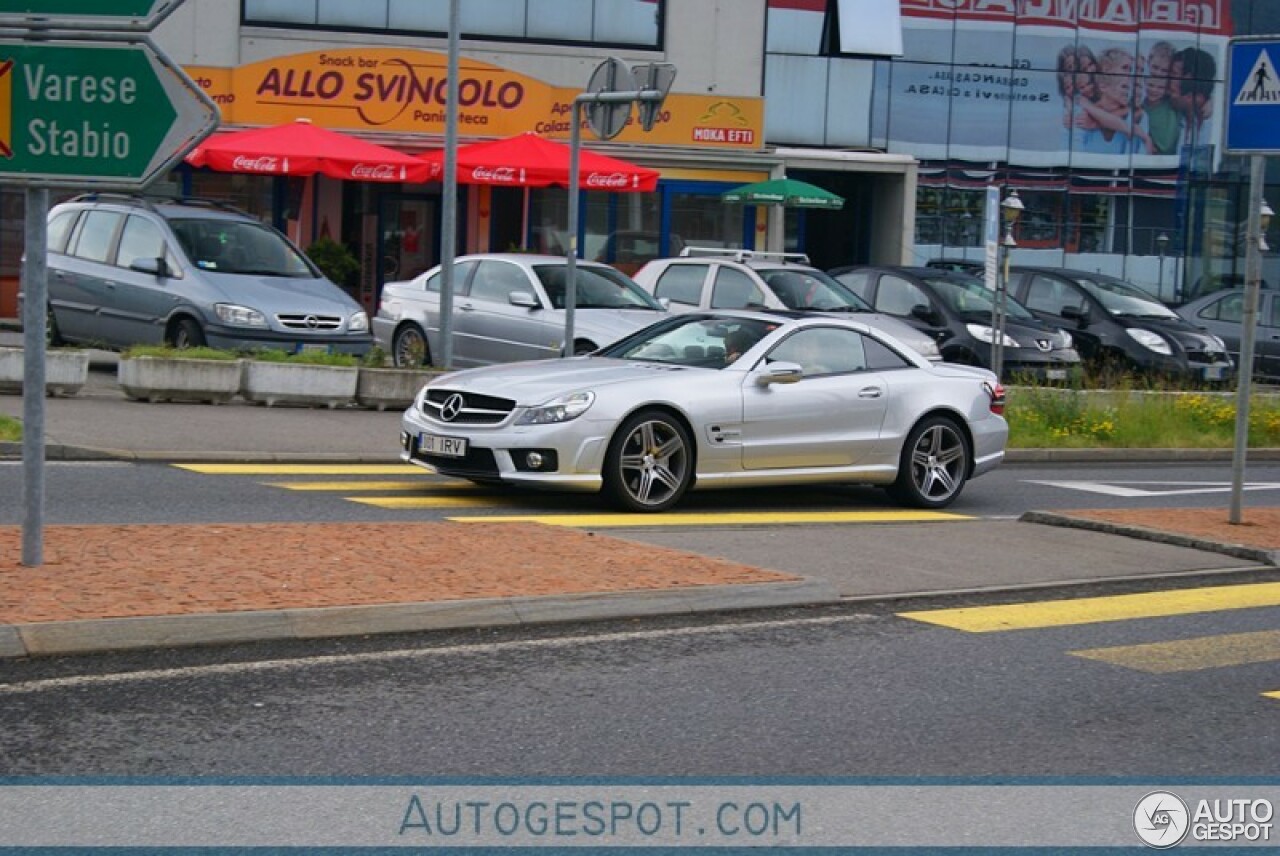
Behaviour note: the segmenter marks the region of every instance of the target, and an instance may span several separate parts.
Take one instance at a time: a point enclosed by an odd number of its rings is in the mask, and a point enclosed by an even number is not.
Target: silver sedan
[[[666,511],[690,489],[824,483],[861,483],[883,486],[902,504],[937,509],[954,502],[968,479],[987,472],[1002,462],[1009,429],[1003,414],[1004,391],[993,374],[981,368],[932,363],[881,331],[853,321],[805,313],[728,311],[672,316],[589,356],[479,368],[443,375],[425,386],[402,418],[401,458],[436,472],[480,482],[604,492],[622,509],[645,512]]]
[[[576,261],[574,342],[565,344],[566,321],[567,263],[566,257],[508,253],[464,255],[456,258],[453,281],[452,344],[453,365],[461,367],[588,353],[654,322],[666,314],[664,308],[624,274],[610,266],[590,261]],[[441,360],[443,352],[440,305],[443,277],[439,266],[412,280],[385,284],[372,326],[377,343],[392,356],[397,366],[415,366]]]

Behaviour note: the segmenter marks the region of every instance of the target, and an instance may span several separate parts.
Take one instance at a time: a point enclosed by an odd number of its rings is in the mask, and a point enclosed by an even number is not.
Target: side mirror
[[[803,378],[803,368],[798,364],[784,361],[765,363],[765,367],[756,378],[756,383],[761,386],[767,386],[777,383],[789,384],[797,382]]]
[[[536,309],[541,308],[536,296],[532,292],[522,291],[513,291],[509,293],[508,298],[510,304],[531,309]]]
[[[131,264],[129,269],[161,278],[167,278],[171,275],[171,271],[167,262],[164,257],[156,257],[152,258],[141,258],[134,260]]]
[[[929,306],[925,304],[917,304],[912,306],[910,312],[910,316],[929,324],[936,325],[938,321],[937,313]]]
[[[1087,326],[1089,322],[1089,314],[1088,309],[1074,306],[1063,306],[1060,312],[1061,317],[1075,322],[1081,327]]]

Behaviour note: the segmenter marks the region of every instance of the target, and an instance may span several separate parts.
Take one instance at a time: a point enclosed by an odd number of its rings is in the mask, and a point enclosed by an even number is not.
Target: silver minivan
[[[137,344],[168,344],[178,347],[202,346],[245,351],[270,348],[291,351],[316,350],[363,355],[373,344],[367,313],[347,293],[324,277],[317,267],[282,234],[249,214],[219,203],[193,199],[156,199],[120,194],[93,193],[54,206],[48,218],[48,293],[51,340],[117,349]]]

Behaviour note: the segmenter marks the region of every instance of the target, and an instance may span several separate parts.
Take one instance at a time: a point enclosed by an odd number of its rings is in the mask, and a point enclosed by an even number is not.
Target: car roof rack
[[[92,191],[78,195],[67,201],[74,202],[89,202],[104,201],[135,205],[158,214],[155,205],[162,204],[181,205],[221,210],[231,213],[252,217],[249,213],[229,203],[220,200],[196,197],[158,196],[112,192]]]
[[[738,262],[753,260],[773,260],[806,264],[811,263],[806,253],[768,252],[743,249],[689,246],[685,246],[680,252],[680,257],[707,256],[727,256]]]

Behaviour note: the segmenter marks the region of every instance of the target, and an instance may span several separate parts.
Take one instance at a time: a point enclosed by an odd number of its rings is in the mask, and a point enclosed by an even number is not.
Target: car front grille
[[[515,407],[515,401],[508,399],[447,389],[433,389],[428,392],[423,405],[423,412],[429,419],[446,424],[498,424],[505,420]]]
[[[336,316],[306,314],[277,314],[276,319],[285,329],[304,331],[332,331],[340,329],[342,325],[342,317]]]

